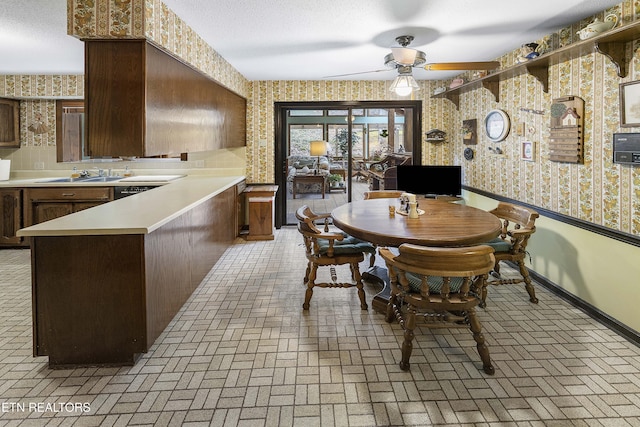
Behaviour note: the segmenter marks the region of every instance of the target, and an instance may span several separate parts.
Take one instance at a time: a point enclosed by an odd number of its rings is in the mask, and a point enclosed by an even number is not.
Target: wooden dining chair
[[[491,363],[489,352],[475,308],[481,301],[479,293],[484,286],[495,261],[492,248],[486,245],[453,248],[427,247],[409,244],[403,244],[398,248],[400,254],[396,255],[387,248],[380,248],[379,253],[385,261],[389,272],[391,291],[385,320],[390,323],[397,320],[404,331],[404,341],[401,347],[401,357],[400,368],[406,371],[410,369],[409,361],[413,347],[414,332],[418,319],[424,320],[420,324],[429,327],[440,327],[444,325],[455,327],[470,327],[485,373],[493,375],[495,371]]]
[[[365,200],[369,199],[384,198],[398,198],[402,195],[403,191],[391,190],[372,190],[368,191],[363,192]]]
[[[305,247],[306,257],[308,261],[304,281],[307,287],[303,309],[308,310],[314,287],[329,288],[343,288],[356,287],[360,301],[361,309],[367,310],[368,306],[365,300],[365,296],[359,267],[359,263],[363,261],[365,253],[373,254],[375,250],[374,246],[370,244],[338,231],[330,231],[329,226],[330,214],[316,214],[305,204],[296,211],[296,216],[298,220],[298,230],[303,236]],[[349,264],[353,282],[338,282],[335,265]],[[329,266],[331,270],[331,282],[316,283],[317,271],[320,266]],[[322,223],[322,229],[318,228],[318,222]]]
[[[497,285],[524,283],[532,303],[539,303],[527,268],[524,262],[527,254],[526,248],[531,235],[536,231],[535,222],[539,215],[536,211],[525,207],[504,202],[499,202],[498,206],[490,212],[500,219],[502,223],[502,229],[499,237],[485,244],[494,248],[496,261],[492,275],[497,278],[489,280],[488,284]],[[501,279],[499,264],[502,260],[517,263],[521,278]],[[482,297],[482,307],[486,304],[487,289],[485,287]]]
[[[403,191],[395,190],[371,190],[363,192],[364,200],[386,198],[399,198],[403,193]],[[375,263],[375,251],[370,258],[370,268],[373,268]],[[373,246],[377,247],[376,245]]]

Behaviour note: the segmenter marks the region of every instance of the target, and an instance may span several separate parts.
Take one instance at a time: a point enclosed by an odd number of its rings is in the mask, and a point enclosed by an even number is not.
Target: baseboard
[[[529,269],[530,276],[535,282],[575,307],[580,309],[592,318],[614,331],[635,345],[640,347],[640,333],[608,315],[591,304],[572,294],[534,271]],[[508,262],[508,264],[516,269],[518,268],[516,264]]]

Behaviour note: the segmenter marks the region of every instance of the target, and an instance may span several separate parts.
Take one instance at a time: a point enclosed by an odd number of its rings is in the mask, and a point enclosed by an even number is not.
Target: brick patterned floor
[[[495,377],[484,375],[471,333],[464,329],[417,330],[410,373],[398,369],[402,331],[397,324],[387,324],[378,312],[360,310],[355,289],[317,289],[306,314],[301,308],[304,295],[302,280],[306,264],[300,234],[293,228],[282,228],[271,242],[236,241],[214,268],[153,346],[133,367],[49,370],[46,358],[32,356],[29,250],[0,250],[0,426],[186,425],[191,426],[372,426],[376,425],[509,426],[640,426],[640,349],[538,286],[539,305],[529,304],[526,292],[519,285],[489,288],[488,309],[479,311],[496,371]],[[377,288],[366,287],[369,302]]]

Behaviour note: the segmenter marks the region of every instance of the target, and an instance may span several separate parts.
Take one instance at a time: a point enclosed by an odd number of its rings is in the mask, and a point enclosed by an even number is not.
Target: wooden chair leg
[[[525,284],[525,288],[530,296],[530,302],[537,304],[538,300],[535,294],[535,290],[529,275],[529,273],[525,265],[523,260],[518,261],[519,270]]]
[[[313,287],[315,286],[315,282],[317,271],[318,266],[314,264],[310,263],[311,265],[310,271],[308,277],[307,283],[307,288],[305,294],[305,300],[303,304],[303,309],[308,311],[313,292]]]
[[[496,261],[492,271],[491,274],[493,276],[497,278],[500,278],[500,261]]]
[[[409,361],[412,351],[413,346],[412,341],[414,337],[414,332],[416,320],[416,311],[414,307],[410,305],[408,305],[406,317],[404,320],[404,341],[402,345],[401,352],[401,361],[399,365],[402,370],[407,371],[410,369],[410,365]]]
[[[397,302],[395,294],[391,294],[387,305],[387,309],[385,317],[385,320],[387,323],[391,323],[396,320],[395,314],[395,310],[396,302]]]
[[[474,308],[472,307],[467,312],[467,318],[473,337],[477,344],[477,349],[482,361],[484,372],[490,375],[494,375],[495,371],[491,363],[488,347],[486,345],[484,337],[481,330],[481,325]]]
[[[355,281],[358,294],[360,301],[362,311],[363,310],[367,310],[368,308],[365,295],[364,288],[357,261],[351,264],[352,273]]]
[[[312,264],[310,261],[307,263],[307,267],[305,273],[304,280],[304,284],[307,284],[309,279],[309,275],[311,268]]]
[[[489,282],[483,279],[482,283],[482,287],[478,288],[477,283],[473,283],[473,290],[478,296],[480,300],[479,304],[478,304],[481,308],[485,308],[486,306],[486,300],[488,292],[488,288]]]
[[[373,268],[375,263],[375,253],[371,253],[370,256],[369,268]]]

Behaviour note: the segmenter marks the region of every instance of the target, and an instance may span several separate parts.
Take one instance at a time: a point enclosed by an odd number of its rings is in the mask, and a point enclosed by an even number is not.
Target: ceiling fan
[[[354,75],[388,71],[395,68],[398,72],[398,75],[392,84],[390,90],[402,96],[410,94],[414,90],[418,90],[419,87],[412,75],[412,68],[417,67],[422,67],[428,71],[481,70],[491,70],[499,67],[500,63],[496,61],[472,62],[456,62],[426,63],[426,54],[419,50],[408,47],[415,38],[410,35],[403,35],[395,38],[399,46],[391,47],[391,52],[384,57],[384,65],[388,68],[384,69],[329,76],[324,78],[342,77]]]

